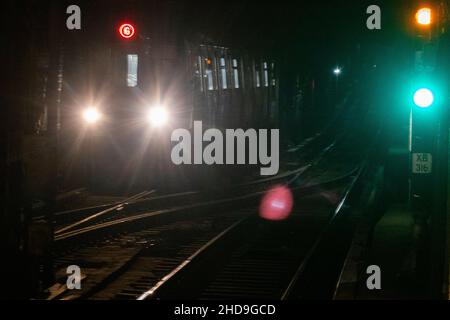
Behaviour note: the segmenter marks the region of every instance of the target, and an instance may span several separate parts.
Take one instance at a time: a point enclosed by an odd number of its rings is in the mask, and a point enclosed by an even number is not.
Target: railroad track
[[[88,208],[73,210],[54,214],[57,219],[55,222],[58,226],[55,232],[55,240],[58,241],[75,237],[85,234],[111,227],[125,224],[129,222],[181,211],[181,210],[194,209],[213,205],[224,204],[239,200],[246,200],[257,196],[266,191],[269,186],[278,183],[287,183],[296,179],[303,174],[335,147],[336,142],[334,142],[322,150],[311,164],[292,170],[286,171],[274,177],[258,179],[220,190],[204,191],[194,191],[181,193],[150,197],[155,191],[145,191],[117,203]],[[310,142],[303,147],[309,146]]]
[[[147,247],[159,244],[163,240],[153,239],[164,233],[164,242],[170,242],[174,235],[168,230],[181,229],[175,237],[180,239],[179,234],[186,233],[184,229],[185,224],[203,225],[208,224],[213,225],[212,230],[207,230],[200,235],[192,234],[185,236],[172,247],[166,248],[164,252],[171,252],[176,248],[192,248],[191,252],[187,250],[181,257],[186,258],[186,254],[190,254],[194,248],[198,248],[201,241],[206,242],[211,232],[217,233],[219,225],[221,230],[229,224],[242,216],[242,210],[234,214],[225,210],[231,206],[249,205],[252,201],[256,204],[260,196],[266,191],[259,191],[254,193],[214,200],[210,200],[192,204],[177,206],[172,208],[136,214],[136,213],[120,218],[116,217],[110,221],[94,224],[83,227],[69,228],[62,232],[55,234],[55,241],[54,252],[56,269],[60,270],[57,278],[61,280],[50,291],[49,299],[61,298],[67,291],[62,280],[66,277],[63,271],[69,265],[79,265],[86,269],[103,269],[103,274],[91,281],[89,285],[94,287],[116,272],[133,259],[137,252],[154,252]],[[95,261],[95,257],[106,260],[113,260],[117,256],[119,261],[112,261],[109,267]],[[303,169],[286,176],[286,178],[304,171]],[[185,244],[193,242],[191,247]],[[166,257],[161,259],[166,262]],[[264,183],[270,182],[265,179]],[[168,233],[172,237],[167,237]]]
[[[190,217],[157,225],[153,224],[138,231],[132,231],[122,234],[114,234],[109,237],[78,249],[73,248],[55,259],[55,266],[59,271],[57,275],[61,282],[50,288],[50,294],[46,299],[70,299],[91,297],[107,283],[109,283],[132,266],[138,265],[139,269],[136,273],[128,272],[128,276],[122,281],[130,281],[143,275],[149,282],[153,278],[158,277],[177,263],[185,259],[200,246],[207,242],[211,237],[225,228],[239,218],[238,214],[232,215],[225,213],[194,220]],[[65,269],[70,265],[79,265],[85,277],[81,291],[68,291],[64,283],[66,278]],[[108,298],[114,298],[109,294]]]
[[[285,299],[290,297],[310,260],[317,248],[329,225],[333,224],[339,215],[354,183],[361,173],[360,169],[349,176],[350,181],[340,200],[335,207],[330,208],[329,204],[322,201],[318,202],[316,198],[304,199],[305,203],[298,206],[292,216],[288,220],[276,223],[262,220],[253,215],[245,219],[240,220],[213,239],[191,256],[180,264],[147,291],[138,296],[137,300],[152,299]]]
[[[226,188],[221,187],[216,190],[204,191],[193,191],[163,195],[157,195],[156,190],[144,191],[117,202],[104,204],[61,211],[53,214],[56,235],[78,227],[85,226],[91,222],[96,223],[102,219],[109,220],[118,213],[135,212],[152,209],[157,210],[185,202],[193,202],[212,197],[218,198],[226,195],[247,193],[254,191],[256,187],[263,188],[278,181],[283,182],[285,179],[302,173],[308,166],[299,169],[297,165],[295,169],[286,171],[274,177],[256,179]],[[301,157],[306,161],[314,154],[314,150],[321,146],[323,142],[314,145],[313,143],[323,138],[322,134],[316,134],[290,150],[292,155],[302,151]],[[35,221],[47,219],[43,215],[32,217]]]
[[[55,241],[60,241],[99,231],[105,229],[111,229],[114,227],[121,227],[129,223],[142,222],[145,220],[160,216],[171,214],[174,216],[181,213],[184,214],[188,211],[193,212],[196,210],[206,209],[219,206],[235,205],[244,202],[258,200],[260,196],[266,192],[266,188],[262,188],[262,190],[242,195],[220,198],[213,200],[206,200],[196,203],[191,200],[190,203],[172,207],[168,209],[164,209],[140,213],[138,210],[130,213],[122,213],[119,215],[115,214],[113,218],[109,217],[107,221],[103,220],[88,226],[79,228],[74,228],[86,222],[90,221],[99,216],[98,214],[95,214],[86,219],[68,227],[61,229],[61,231],[55,233]],[[300,170],[295,172],[295,175],[291,174],[286,177],[291,177],[304,172],[307,168],[303,168]]]
[[[235,222],[208,239],[204,238],[194,246],[190,247],[191,254],[186,259],[154,262],[155,257],[147,252],[140,252],[137,258],[111,280],[101,285],[83,298],[98,299],[169,299],[184,298],[215,299],[238,298],[287,298],[295,292],[294,288],[316,252],[329,227],[338,219],[350,192],[361,173],[363,167],[357,167],[342,175],[326,181],[295,187],[295,179],[290,181],[299,201],[303,202],[287,221],[275,223],[262,220],[254,214],[256,207],[226,213],[225,216],[236,215]],[[330,206],[330,198],[322,195],[333,193],[336,199],[338,194],[342,194],[342,198],[334,206]],[[314,181],[314,177],[306,181]]]
[[[301,193],[303,197],[332,189],[347,181],[350,175],[354,174],[354,169],[337,178],[335,172],[333,178],[315,183],[315,174],[307,177],[306,173],[319,164],[326,155],[335,150],[336,142],[326,147],[312,163],[307,166],[283,174],[272,179],[262,179],[244,184],[234,190],[235,196],[174,206],[168,209],[140,212],[134,212],[119,217],[114,208],[106,222],[99,219],[96,223],[85,225],[85,221],[55,234],[56,245],[55,256],[60,282],[51,291],[49,299],[96,298],[136,298],[148,289],[148,284],[167,276],[166,272],[192,255],[203,245],[241,219],[251,216],[268,186],[278,182],[289,183]],[[79,264],[89,274],[83,284],[87,284],[85,290],[75,295],[65,289],[63,280],[66,276],[62,271],[64,267],[72,264]],[[133,199],[127,203],[126,207],[135,210],[137,206],[147,207],[156,197],[148,199]],[[115,286],[121,290],[102,290],[103,287],[109,287],[124,278],[123,273],[127,274],[125,283]],[[201,200],[198,192],[178,195],[187,200],[193,195]],[[98,256],[99,260],[111,260],[108,267],[92,258]],[[198,226],[210,226],[200,232],[190,232]],[[159,254],[155,254],[155,247],[161,248]],[[160,252],[174,253],[168,257]],[[162,195],[160,204],[167,203]],[[298,183],[299,177],[304,178],[302,183]],[[173,203],[176,196],[167,201]],[[253,191],[245,194],[242,190]],[[172,244],[169,248],[164,243]],[[121,209],[123,214],[128,210]]]
[[[155,193],[155,189],[150,191],[144,191],[127,198],[121,201],[114,203],[75,209],[55,213],[54,215],[55,223],[57,227],[55,234],[58,234],[74,228],[78,226],[82,225],[94,219],[108,214],[115,211],[121,211],[127,206],[137,201],[150,196]]]
[[[92,246],[75,254],[65,255],[56,262],[59,268],[73,264],[81,264],[84,270],[104,269],[101,275],[88,276],[84,282],[82,291],[75,294],[66,290],[52,290],[60,293],[53,294],[52,298],[65,299],[85,298],[96,299],[133,299],[144,297],[149,290],[149,284],[156,286],[180,271],[185,272],[184,267],[203,257],[206,251],[210,252],[212,247],[228,238],[230,233],[243,232],[237,237],[244,243],[252,244],[249,238],[254,234],[248,232],[250,226],[256,227],[259,236],[254,238],[262,247],[275,249],[281,245],[281,240],[274,242],[276,235],[281,233],[291,240],[291,251],[299,244],[294,239],[302,234],[308,233],[308,242],[303,241],[305,248],[313,245],[312,240],[326,222],[330,208],[327,203],[320,200],[324,208],[318,209],[315,194],[322,193],[326,189],[332,190],[341,189],[356,173],[356,169],[349,173],[333,180],[325,181],[321,184],[309,187],[297,188],[296,193],[300,193],[305,202],[302,209],[315,215],[315,222],[306,224],[302,223],[299,228],[292,229],[299,217],[293,215],[286,224],[275,224],[280,227],[273,229],[273,224],[262,220],[254,215],[256,208],[238,209],[200,216],[195,219],[188,217],[179,217],[172,222],[150,227],[146,227],[141,230],[112,237],[97,246]],[[239,251],[219,246],[220,249],[213,249],[222,257],[218,261],[230,255]],[[109,260],[109,269],[95,263],[91,256],[98,256],[99,260]],[[260,269],[259,273],[263,276],[268,270]],[[119,262],[111,260],[112,256],[118,256]],[[282,267],[279,274],[289,274]],[[290,260],[296,255],[288,254]],[[290,262],[291,268],[296,258]],[[302,214],[300,220],[306,218]],[[288,263],[281,263],[281,267]],[[308,211],[304,206],[309,206]]]

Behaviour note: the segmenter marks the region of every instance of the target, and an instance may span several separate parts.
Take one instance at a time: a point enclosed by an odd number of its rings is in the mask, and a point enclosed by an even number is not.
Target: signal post
[[[415,57],[411,91],[410,130],[409,142],[410,158],[410,191],[409,196],[411,208],[414,215],[415,264],[416,278],[421,288],[425,290],[429,298],[442,298],[449,289],[444,288],[448,271],[444,269],[447,247],[446,243],[447,199],[447,164],[448,142],[448,100],[446,82],[448,66],[448,55],[450,51],[445,47],[449,41],[446,38],[446,30],[439,0],[418,5],[415,12]]]

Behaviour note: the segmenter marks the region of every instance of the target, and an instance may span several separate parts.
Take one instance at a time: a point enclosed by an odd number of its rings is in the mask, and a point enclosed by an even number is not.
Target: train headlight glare
[[[164,107],[158,106],[150,109],[148,115],[148,119],[151,124],[156,127],[160,127],[166,125],[169,120],[169,113]]]
[[[93,107],[89,107],[84,110],[83,115],[84,120],[89,124],[93,124],[97,122],[101,117],[101,113],[99,112],[97,108]]]

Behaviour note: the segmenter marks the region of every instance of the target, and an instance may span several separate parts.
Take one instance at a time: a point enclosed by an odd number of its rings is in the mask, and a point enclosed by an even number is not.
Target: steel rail
[[[313,256],[322,241],[322,240],[327,233],[329,229],[334,223],[337,218],[340,214],[343,207],[348,198],[356,183],[359,179],[365,167],[365,163],[358,168],[355,176],[346,190],[341,200],[334,211],[334,212],[327,224],[327,225],[321,232],[314,243],[314,244],[309,250],[306,256],[298,268],[289,284],[283,294],[280,300],[285,300],[289,297],[293,290],[298,280]]]
[[[193,262],[198,257],[209,249],[220,240],[224,238],[228,234],[239,226],[251,216],[246,217],[241,219],[215,237],[203,246],[197,251],[181,263],[169,273],[148,290],[139,296],[137,300],[144,300],[153,296],[157,291],[160,288],[167,283],[176,275],[181,272],[185,270],[187,266]],[[317,188],[318,186],[327,185],[333,182],[342,181],[343,179],[347,179],[353,175],[359,170],[359,167],[356,167],[348,173],[341,176],[335,179],[305,187],[297,187],[292,189],[298,192],[307,189]],[[338,208],[342,207],[342,203],[346,197],[345,195],[343,199],[338,205]]]
[[[164,214],[168,214],[177,212],[181,212],[190,209],[196,209],[209,206],[214,206],[254,198],[265,194],[266,190],[264,190],[240,196],[208,201],[194,204],[175,207],[176,208],[158,210],[135,215],[131,217],[121,218],[116,220],[85,227],[56,235],[54,240],[59,241],[102,229],[127,223],[145,219]],[[331,183],[335,183],[344,179],[353,173],[357,169],[353,169],[350,173],[344,175],[330,180],[313,184],[293,188],[293,190],[302,191],[306,194],[321,186],[327,185]],[[289,183],[293,183],[292,179]]]
[[[69,225],[61,228],[55,231],[56,235],[64,232],[91,220],[104,215],[113,211],[119,210],[125,206],[130,202],[139,199],[148,195],[149,195],[155,191],[153,190],[151,191],[144,191],[126,199],[114,205],[113,206],[101,211],[93,214]]]

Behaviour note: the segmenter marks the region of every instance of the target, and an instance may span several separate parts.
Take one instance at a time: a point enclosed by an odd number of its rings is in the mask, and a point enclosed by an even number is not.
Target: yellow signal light
[[[432,10],[429,8],[420,8],[417,12],[415,18],[416,16],[416,22],[421,25],[426,26],[431,24],[432,20]]]

